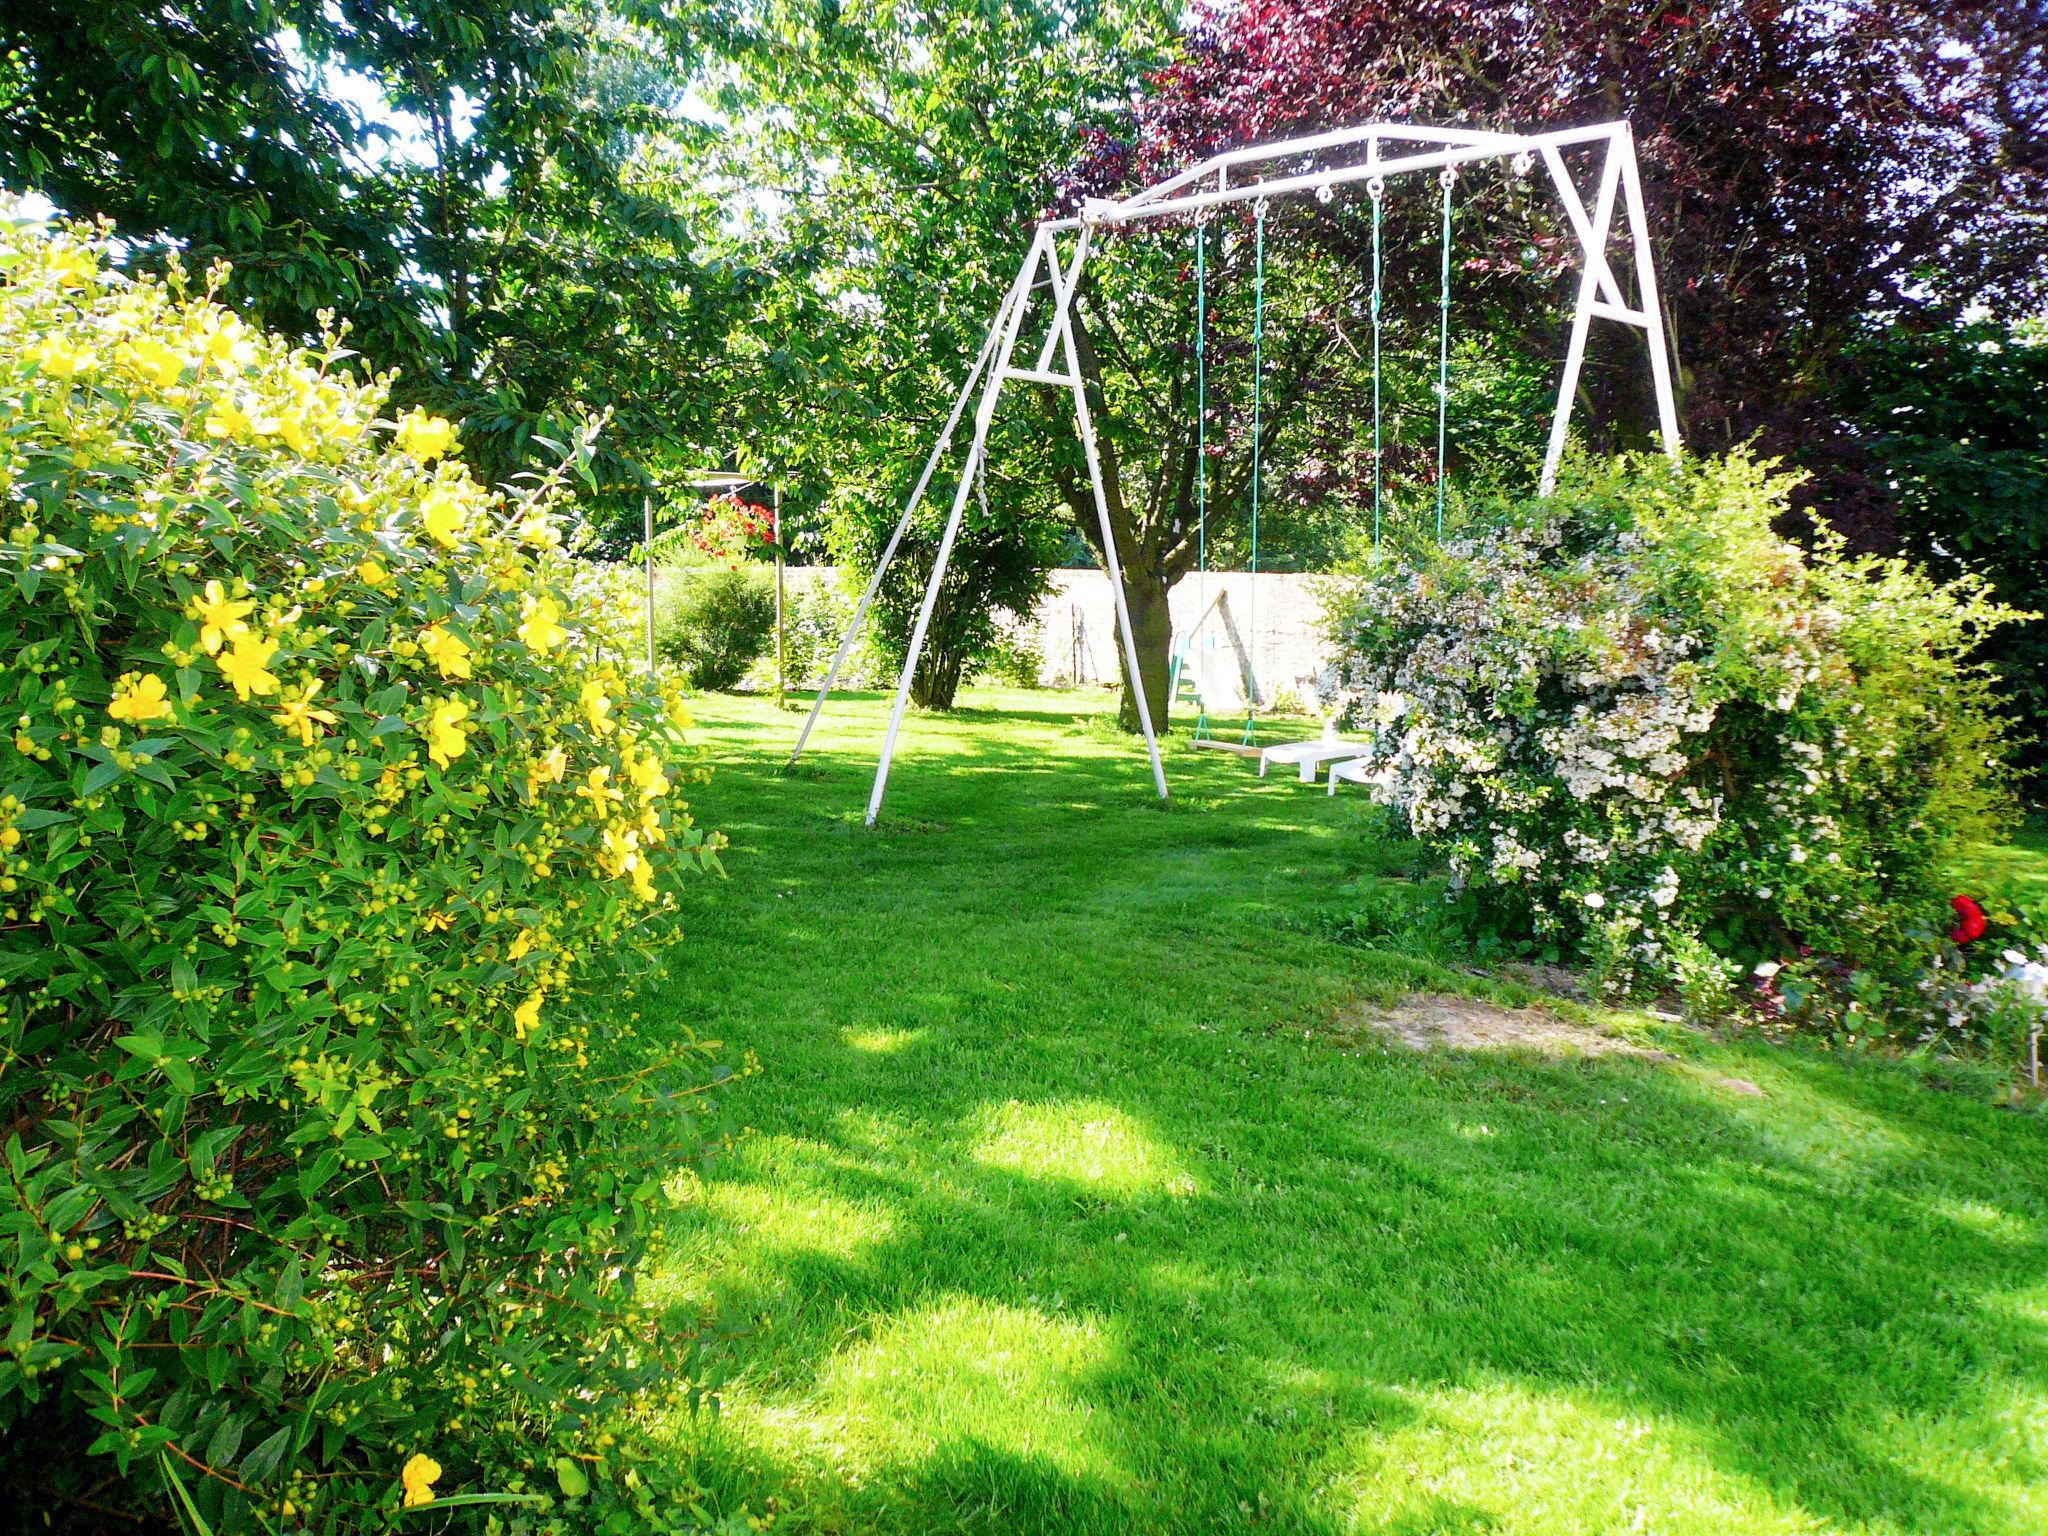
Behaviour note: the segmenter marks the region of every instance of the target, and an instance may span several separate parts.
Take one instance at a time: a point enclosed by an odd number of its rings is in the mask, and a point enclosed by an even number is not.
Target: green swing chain
[[[1195,348],[1197,383],[1198,443],[1196,490],[1198,525],[1198,568],[1200,593],[1205,602],[1207,581],[1206,544],[1206,289],[1205,254],[1207,217],[1202,215],[1195,222],[1195,273],[1197,285],[1197,306]],[[1206,706],[1198,690],[1194,739],[1202,740],[1206,727]],[[1188,636],[1187,651],[1192,654],[1196,638],[1192,630]]]
[[[1381,336],[1382,282],[1382,204],[1384,181],[1375,176],[1368,184],[1372,207],[1372,281],[1370,311],[1372,327],[1373,513],[1373,547],[1376,555],[1380,552],[1382,520]]]
[[[1448,394],[1448,339],[1451,298],[1450,287],[1452,191],[1456,176],[1455,168],[1446,166],[1440,174],[1442,193],[1442,252],[1440,310],[1439,378],[1437,386],[1438,406],[1436,510],[1436,535],[1440,543],[1443,535],[1445,500],[1446,432]]]
[[[1247,630],[1254,648],[1257,642],[1256,607],[1259,520],[1261,500],[1262,375],[1263,363],[1263,286],[1265,231],[1268,208],[1267,200],[1261,197],[1255,205],[1255,299],[1253,333],[1254,365],[1252,400],[1252,449],[1250,515],[1250,566],[1251,584],[1247,599]],[[1256,660],[1249,680],[1244,745],[1251,745],[1254,739],[1257,701]]]

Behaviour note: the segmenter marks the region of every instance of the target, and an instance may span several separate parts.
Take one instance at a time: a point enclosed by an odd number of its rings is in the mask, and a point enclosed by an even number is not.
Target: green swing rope
[[[1440,174],[1442,193],[1442,236],[1438,402],[1436,502],[1436,535],[1440,543],[1443,535],[1445,499],[1446,431],[1448,395],[1448,338],[1451,297],[1450,286],[1452,191],[1456,176],[1455,168],[1446,166]]]
[[[1247,626],[1255,656],[1257,637],[1256,614],[1256,580],[1258,573],[1258,540],[1261,494],[1262,371],[1263,367],[1263,286],[1265,231],[1268,207],[1266,199],[1260,198],[1255,206],[1255,299],[1253,333],[1254,365],[1252,400],[1252,445],[1250,523],[1251,586],[1247,600]],[[1248,684],[1247,715],[1243,743],[1248,746],[1254,743],[1257,700],[1256,663],[1254,659]]]

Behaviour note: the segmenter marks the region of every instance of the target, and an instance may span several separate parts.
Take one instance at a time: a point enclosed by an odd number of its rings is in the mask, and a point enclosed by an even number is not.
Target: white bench
[[[1324,764],[1334,760],[1353,759],[1370,750],[1369,744],[1328,739],[1279,744],[1262,749],[1259,758],[1259,776],[1264,777],[1270,764],[1291,764],[1298,768],[1300,782],[1306,784],[1314,783]]]

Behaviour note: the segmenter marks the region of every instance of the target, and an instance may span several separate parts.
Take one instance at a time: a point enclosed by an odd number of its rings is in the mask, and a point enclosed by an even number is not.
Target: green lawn
[[[1390,1050],[1356,1016],[1411,987],[1486,987],[1458,971],[1338,942],[1329,922],[1374,885],[1403,879],[1410,858],[1362,801],[1255,779],[1238,760],[1174,748],[1171,808],[1152,803],[1142,758],[1064,695],[976,694],[957,718],[911,720],[882,831],[859,826],[883,712],[874,698],[836,703],[802,772],[777,772],[798,720],[756,700],[706,698],[698,714],[717,767],[695,810],[731,836],[730,881],[693,892],[670,1006],[765,1069],[729,1094],[724,1119],[742,1139],[702,1182],[656,1286],[752,1324],[730,1353],[722,1416],[668,1427],[714,1513],[773,1514],[775,1530],[840,1532],[1658,1532],[2044,1532],[2048,1517],[2048,1125],[1876,1063],[1663,1034],[1675,1059]]]

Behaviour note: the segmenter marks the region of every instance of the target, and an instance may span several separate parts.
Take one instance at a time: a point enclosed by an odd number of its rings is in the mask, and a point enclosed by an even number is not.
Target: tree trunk
[[[1071,313],[1080,368],[1098,424],[1097,442],[1103,487],[1138,658],[1138,671],[1155,732],[1163,734],[1169,724],[1172,627],[1168,598],[1172,581],[1180,574],[1169,552],[1172,541],[1158,528],[1147,528],[1141,515],[1131,506],[1116,441],[1106,429],[1110,417],[1101,387],[1100,365],[1078,302]],[[1054,464],[1054,477],[1076,526],[1107,572],[1103,535],[1090,484],[1079,466]],[[1134,735],[1141,730],[1135,699],[1127,685],[1119,710],[1119,724]],[[1128,666],[1119,626],[1113,637],[1119,677],[1128,684]],[[1174,463],[1174,445],[1167,445],[1164,462]],[[1192,467],[1192,448],[1182,455]]]
[[[918,708],[943,712],[953,710],[967,660],[963,653],[949,649],[936,640],[929,638],[912,677],[910,699]]]
[[[1155,733],[1163,735],[1169,725],[1172,634],[1167,582],[1155,571],[1136,572],[1126,568],[1123,573],[1126,597],[1138,656],[1139,673]],[[1140,729],[1134,698],[1127,687],[1119,711],[1122,728],[1133,733]],[[1120,632],[1116,637],[1120,676],[1127,673]]]

